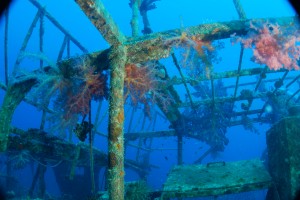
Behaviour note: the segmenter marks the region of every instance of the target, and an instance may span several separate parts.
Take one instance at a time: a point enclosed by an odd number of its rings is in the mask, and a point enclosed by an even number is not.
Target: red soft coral
[[[96,73],[92,67],[82,71],[83,73],[83,79],[79,79],[80,85],[78,89],[74,89],[70,92],[69,93],[67,101],[65,107],[66,116],[68,119],[68,116],[75,114],[80,114],[85,115],[89,113],[90,107],[89,103],[92,99],[98,100],[104,97],[107,97],[107,89],[108,91],[107,82],[107,76],[104,74],[100,74]],[[74,87],[76,87],[76,84],[74,84]]]

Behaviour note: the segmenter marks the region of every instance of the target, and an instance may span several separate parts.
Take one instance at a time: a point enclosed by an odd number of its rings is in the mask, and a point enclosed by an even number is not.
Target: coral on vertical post
[[[108,172],[107,176],[108,184],[108,192],[110,200],[117,199],[124,200],[124,178],[125,174],[124,169],[124,134],[123,130],[124,126],[124,101],[123,97],[124,89],[125,65],[127,58],[127,49],[123,46],[117,46],[112,48],[110,55],[111,60],[110,81],[110,86],[109,113],[109,121],[108,128],[109,132],[108,139]]]

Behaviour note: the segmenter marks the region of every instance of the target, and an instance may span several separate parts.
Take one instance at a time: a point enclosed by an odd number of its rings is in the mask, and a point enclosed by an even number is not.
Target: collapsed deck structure
[[[79,0],[75,1],[111,47],[91,54],[70,34],[36,0],[29,0],[38,10],[25,38],[12,75],[12,79],[8,79],[7,61],[5,65],[6,83],[1,83],[1,88],[6,91],[0,113],[0,150],[6,152],[26,151],[26,153],[45,162],[56,163],[63,161],[69,163],[71,177],[76,166],[90,167],[91,178],[98,174],[99,167],[108,166],[108,193],[110,199],[124,199],[124,179],[125,171],[124,166],[135,170],[142,176],[148,173],[146,168],[137,161],[124,160],[124,146],[137,139],[173,136],[177,137],[177,151],[178,165],[183,164],[183,137],[190,137],[206,143],[211,147],[195,162],[200,164],[204,157],[215,151],[222,151],[228,142],[226,136],[226,129],[232,126],[241,125],[254,132],[253,123],[267,123],[272,124],[287,115],[287,108],[283,112],[280,108],[288,106],[292,108],[300,100],[296,97],[300,91],[299,86],[295,86],[300,76],[296,71],[285,69],[271,70],[266,66],[254,68],[242,68],[244,47],[240,49],[239,63],[236,70],[220,72],[213,70],[213,62],[206,52],[212,48],[212,42],[231,38],[233,35],[242,36],[247,34],[250,22],[262,24],[272,22],[283,28],[288,28],[296,24],[297,18],[291,17],[260,19],[247,19],[239,0],[233,0],[241,20],[203,24],[196,26],[156,33],[152,33],[150,23],[144,20],[144,36],[138,36],[137,19],[139,10],[142,14],[143,18],[147,19],[147,13],[154,1],[144,0],[142,5],[138,5],[138,1],[130,1],[133,12],[132,24],[133,36],[128,38],[120,31],[101,1],[91,0]],[[68,107],[71,111],[66,116],[76,113],[84,116],[81,124],[76,127],[78,138],[89,136],[89,146],[82,144],[76,145],[49,135],[43,131],[47,114],[55,114],[56,110],[50,108],[50,96],[57,93],[53,92],[41,107],[41,101],[35,101],[26,95],[45,83],[41,80],[41,76],[58,77],[70,80],[75,77],[86,80],[82,94],[91,96],[88,103],[82,102],[88,109],[77,110],[73,106]],[[127,116],[131,121],[134,116],[134,108],[130,117],[124,114],[125,95],[129,95],[134,103],[128,82],[128,72],[145,68],[136,68],[137,65],[146,65],[156,71],[154,76],[160,85],[159,89],[151,91],[148,98],[148,91],[139,91],[136,97],[140,98],[146,112],[149,105],[146,101],[151,99],[160,110],[156,116],[168,119],[171,129],[164,131],[132,132],[128,131],[124,135],[124,120]],[[40,68],[27,74],[18,73],[18,66],[22,61],[27,44],[38,21],[42,22],[45,18],[49,19],[65,36],[58,57],[56,66],[44,66],[44,57],[40,63]],[[108,96],[109,101],[108,134],[108,155],[93,148],[93,135],[98,134],[97,127],[91,127],[91,101],[100,99],[92,88],[99,90],[93,83],[103,84],[102,73],[109,76],[109,87]],[[43,118],[40,130],[33,129],[26,131],[11,126],[12,117],[16,109],[23,100],[43,110]],[[203,66],[199,76],[188,76],[183,73],[177,56],[174,52],[174,47],[183,48],[195,48]],[[170,77],[168,71],[170,67],[161,65],[159,60],[170,56],[181,77]],[[83,51],[82,56],[70,57],[70,42]],[[240,84],[240,78],[257,76],[256,81]],[[183,86],[187,98],[183,100],[178,93],[177,85]],[[43,26],[40,25],[40,51],[43,52]],[[222,79],[234,79],[234,85],[224,85]],[[259,100],[262,106],[257,109],[252,109],[252,103]],[[266,111],[270,103],[277,110],[270,114]],[[220,94],[221,90],[233,89],[233,94]],[[97,187],[93,177],[90,186],[93,192]],[[84,65],[93,67],[83,69],[77,65],[84,60]],[[44,176],[45,170],[38,169],[36,173],[40,177]],[[290,95],[285,91],[291,87],[296,87]],[[85,118],[89,118],[89,124],[85,127],[83,122]],[[67,54],[68,59],[62,59],[65,50]],[[137,149],[143,149],[143,145],[140,141]],[[266,84],[273,85],[272,89],[266,89]],[[33,180],[32,188],[34,189],[37,179]],[[277,74],[274,78],[267,78],[267,76]],[[234,108],[239,105],[239,112]],[[65,103],[74,100],[70,98]],[[248,89],[239,89],[246,86]],[[51,155],[46,158],[42,155]],[[132,76],[133,82],[136,75]],[[192,87],[196,92],[191,92]],[[105,96],[105,91],[100,95]]]

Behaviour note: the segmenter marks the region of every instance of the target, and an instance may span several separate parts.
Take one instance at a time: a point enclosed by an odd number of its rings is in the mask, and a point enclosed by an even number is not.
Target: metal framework
[[[281,87],[287,89],[298,81],[300,75],[285,70],[271,71],[265,66],[258,68],[242,68],[242,63],[244,48],[240,49],[239,63],[236,70],[232,71],[218,72],[211,71],[209,76],[203,76],[195,78],[185,77],[182,72],[176,56],[172,51],[172,45],[179,41],[183,33],[181,29],[177,29],[168,31],[137,36],[137,5],[132,5],[133,13],[133,18],[131,22],[133,30],[133,37],[127,38],[120,31],[101,1],[91,0],[74,0],[98,30],[111,47],[91,54],[67,31],[35,0],[29,0],[38,10],[25,38],[20,51],[20,57],[27,45],[34,28],[39,20],[42,24],[45,17],[51,22],[65,35],[64,40],[58,53],[57,64],[61,66],[83,57],[87,58],[89,63],[101,63],[96,65],[98,71],[110,70],[110,97],[108,114],[109,118],[109,130],[108,137],[109,149],[107,157],[96,150],[92,154],[95,159],[94,165],[99,164],[101,155],[107,162],[101,163],[102,167],[108,164],[108,177],[109,185],[108,190],[110,199],[124,199],[124,163],[134,168],[141,174],[146,174],[142,167],[132,161],[124,161],[124,145],[135,146],[129,143],[137,139],[146,138],[177,136],[178,140],[178,164],[181,164],[183,159],[182,155],[183,147],[182,141],[183,137],[191,137],[203,141],[203,137],[182,129],[186,122],[180,110],[185,108],[196,109],[202,106],[211,109],[211,116],[217,116],[219,111],[215,105],[227,103],[231,104],[231,116],[225,127],[245,125],[245,117],[251,120],[251,123],[270,123],[264,114],[269,99],[279,95],[286,95],[280,92]],[[125,71],[124,67],[126,63],[141,63],[168,57],[171,55],[174,63],[180,74],[180,78],[174,77],[168,79],[166,84],[160,92],[168,92],[172,95],[173,101],[167,110],[163,108],[163,102],[158,102],[158,107],[165,116],[161,116],[160,112],[156,112],[154,119],[146,130],[144,122],[141,132],[132,132],[132,123],[136,109],[132,110],[129,128],[124,136],[124,103],[123,96]],[[6,83],[1,84],[1,88],[7,91],[0,112],[0,146],[2,151],[10,150],[15,145],[10,138],[12,132],[21,132],[11,127],[13,113],[22,100],[26,101],[25,95],[37,81],[38,74],[29,76],[17,77],[14,83],[8,83],[7,49],[5,50],[5,71]],[[289,26],[295,22],[296,17],[290,17],[271,19],[247,19],[239,0],[233,0],[241,20],[204,24],[186,28],[184,31],[189,33],[191,37],[196,37],[200,40],[207,41],[214,41],[230,38],[231,34],[243,35],[247,33],[247,24],[250,20],[264,22],[275,21],[281,26]],[[209,98],[197,100],[193,99],[193,94],[190,90],[191,86],[209,82],[211,93]],[[222,97],[216,96],[216,81],[227,78],[234,78],[236,84],[222,87],[225,89],[233,88],[233,95]],[[150,126],[154,127],[157,117],[166,118],[172,125],[173,129],[164,131],[156,131]],[[176,90],[177,85],[184,85],[188,99],[183,102],[179,99]],[[82,56],[70,58],[70,42],[72,42],[83,52]],[[73,167],[85,161],[78,162],[82,156],[70,157],[66,155],[60,155],[51,159],[67,159],[73,162]],[[272,91],[260,92],[259,88],[263,82],[275,83]],[[249,101],[246,107],[241,111],[234,111],[234,105],[244,101]],[[259,76],[258,80],[246,83],[240,83],[241,77]],[[237,94],[241,86],[253,87],[248,91],[253,95]],[[252,109],[252,104],[255,99],[264,100],[261,108]],[[300,91],[298,85],[296,91],[284,99],[287,105]],[[40,51],[43,52],[43,26],[40,25]],[[151,153],[151,145],[145,148],[139,141],[138,152],[142,150]],[[281,74],[282,77],[266,80],[266,74]],[[101,106],[96,117],[96,128],[102,121],[99,115]],[[21,61],[18,57],[13,73],[15,73]],[[61,60],[65,49],[68,56],[68,60]],[[7,32],[5,32],[5,49],[7,48]],[[55,111],[45,108],[44,113],[50,113]],[[216,117],[212,117],[213,124],[218,123]],[[202,135],[209,134],[211,130],[205,130]],[[8,25],[8,15],[6,15],[6,30]],[[101,133],[94,131],[99,135],[106,135]],[[292,102],[298,103],[299,98]],[[207,65],[214,65],[207,61]],[[66,148],[71,145],[66,143]],[[128,142],[124,143],[124,137]],[[39,65],[43,66],[42,60]],[[60,140],[58,144],[64,143]],[[59,141],[55,140],[54,144]]]

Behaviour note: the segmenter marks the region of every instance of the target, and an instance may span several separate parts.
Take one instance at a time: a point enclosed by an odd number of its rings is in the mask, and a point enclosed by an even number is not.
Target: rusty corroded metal
[[[90,20],[99,31],[106,41],[111,45],[115,45],[123,43],[126,39],[124,35],[119,31],[119,29],[116,24],[113,20],[110,15],[106,10],[104,6],[100,0],[96,1],[97,0],[75,0],[76,2],[84,12]]]
[[[124,89],[125,67],[126,59],[126,48],[123,46],[118,46],[113,48],[110,55],[111,62],[111,72],[110,89],[109,112],[109,123],[108,128],[109,132],[108,143],[108,148],[109,154],[108,161],[108,180],[109,188],[108,186],[109,199],[113,200],[117,199],[120,200],[124,199],[124,178],[125,174],[124,167],[124,133],[123,129],[124,125],[124,99],[123,95]]]
[[[150,34],[136,38],[131,38],[127,40],[126,45],[128,48],[128,62],[133,63],[138,63],[150,60],[157,60],[161,58],[164,58],[169,56],[172,49],[177,46],[183,33],[185,33],[190,37],[195,37],[200,40],[205,40],[210,41],[222,39],[230,38],[232,34],[238,35],[242,35],[246,34],[249,27],[250,20],[232,20],[234,21],[212,23],[189,27],[185,29],[176,29],[168,31]],[[293,25],[298,18],[292,17],[285,17],[283,18],[277,18],[255,19],[251,19],[251,21],[259,21],[263,23],[272,21],[276,21],[279,25],[284,26]]]
[[[139,21],[138,17],[139,11],[139,2],[137,1],[133,1],[132,6],[132,18],[130,23],[132,28],[132,36],[135,37],[139,35],[139,26],[138,21]]]
[[[214,73],[213,77],[214,79],[233,78],[238,76],[240,77],[245,76],[249,76],[258,75],[264,72],[264,73],[268,74],[269,73],[275,73],[284,72],[287,70],[283,69],[282,69],[275,71],[267,69],[268,70],[264,70],[264,68],[248,68],[250,69],[238,70],[228,71],[224,72]],[[184,76],[185,81],[190,84],[193,85],[195,85],[203,81],[211,80],[211,78],[209,77],[203,76],[195,78],[185,77]],[[178,85],[183,84],[183,79],[177,77],[173,77],[168,83],[170,85]]]
[[[195,36],[198,39],[207,40],[211,41],[216,40],[230,38],[232,34],[241,35],[246,34],[249,27],[250,20],[234,20],[227,22],[222,22],[198,25],[198,26],[189,27],[185,29],[176,29],[157,33],[149,34],[144,36],[128,38],[126,42],[124,43],[127,48],[127,56],[128,58],[127,63],[140,63],[145,62],[151,60],[158,60],[170,56],[172,48],[178,47],[178,43],[183,33],[187,33],[189,37]],[[91,62],[99,63],[95,61],[98,61],[104,62],[97,65],[103,70],[108,69],[108,55],[110,48],[105,50],[88,54],[91,58]],[[251,21],[261,21],[262,23],[276,21],[277,25],[285,26],[289,26],[295,24],[297,19],[296,17],[285,17],[281,18],[275,18],[255,19],[251,19]]]
[[[240,2],[240,0],[233,0],[233,2],[238,13],[240,19],[246,19],[246,17],[247,19],[246,14]]]
[[[248,97],[246,97],[242,95],[235,97],[223,97],[215,98],[214,101],[216,103],[233,102],[237,101],[248,100]],[[203,105],[207,105],[211,104],[212,100],[213,99],[204,99],[206,100],[199,101],[195,101],[194,104],[195,107]],[[261,92],[263,93],[258,93],[256,94],[252,97],[253,99],[264,98],[268,97],[269,93],[267,92]],[[179,106],[177,107],[189,107],[191,106],[190,102],[185,102],[177,105]]]
[[[66,141],[60,138],[41,130],[37,129],[29,129],[25,131],[21,129],[15,127],[11,127],[10,132],[14,134],[9,136],[9,140],[8,145],[7,152],[15,152],[16,149],[20,148],[19,145],[23,143],[23,149],[27,151],[32,156],[38,160],[42,159],[53,162],[54,161],[59,162],[63,160],[69,163],[78,167],[88,167],[90,162],[87,162],[87,157],[89,157],[89,146],[83,143],[79,145],[74,144]],[[93,149],[95,165],[98,166],[107,166],[108,162],[108,158],[106,153],[95,148]],[[137,172],[144,172],[147,170],[133,160],[128,160],[128,159],[124,161],[126,167]],[[69,176],[72,176],[72,169]],[[80,148],[80,152],[78,152],[78,148]]]
[[[129,38],[125,43],[127,50],[127,63],[140,63],[145,62],[151,60],[158,60],[169,56],[171,52],[172,48],[176,48],[181,36],[184,31],[190,36],[194,36],[200,39],[207,40],[215,40],[229,38],[232,34],[241,35],[246,34],[250,20],[235,20],[228,22],[222,22],[198,25],[198,26],[189,27],[183,30],[181,29],[176,29],[168,31],[150,34],[144,36],[138,37]],[[97,52],[94,52],[83,56],[88,56],[91,63],[96,65],[99,70],[107,70],[109,67],[109,60],[108,55],[111,49],[108,49]],[[279,25],[286,26],[294,24],[297,18],[293,17],[285,17],[281,18],[252,19],[250,21],[260,21],[263,23],[265,22],[276,21]],[[242,70],[240,76],[249,75],[248,73],[244,74]],[[219,78],[214,75],[214,79]],[[232,74],[231,76],[236,76],[236,74]],[[77,57],[72,59],[78,59]]]
[[[87,49],[82,46],[79,41],[78,41],[62,26],[50,13],[46,11],[45,7],[44,7],[36,0],[29,0],[32,4],[38,8],[40,12],[52,22],[64,35],[68,36],[69,39],[81,50],[86,53],[88,52]]]

